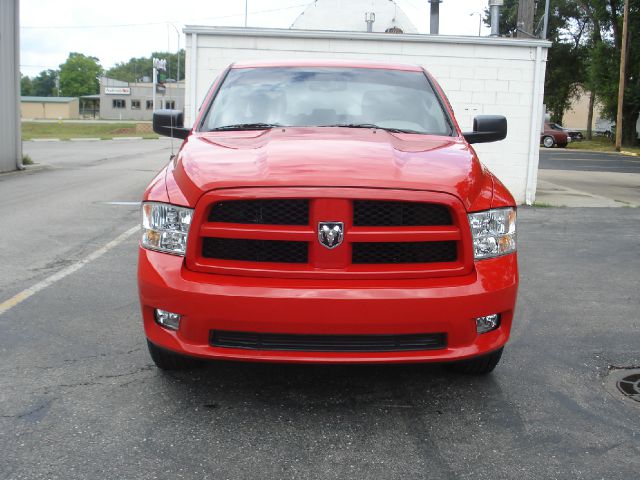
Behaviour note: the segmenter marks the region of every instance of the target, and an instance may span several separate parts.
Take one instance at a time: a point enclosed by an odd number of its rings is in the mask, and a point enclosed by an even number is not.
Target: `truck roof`
[[[271,59],[269,60],[257,61],[253,60],[249,61],[242,61],[233,63],[231,68],[237,69],[244,68],[290,67],[337,67],[362,68],[383,69],[407,71],[422,71],[422,67],[416,65],[397,63],[375,61],[359,60],[312,59]]]

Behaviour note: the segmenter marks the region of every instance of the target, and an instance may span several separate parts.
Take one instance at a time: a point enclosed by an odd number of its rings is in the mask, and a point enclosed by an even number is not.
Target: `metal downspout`
[[[534,78],[534,84],[530,124],[531,125],[529,150],[525,194],[525,204],[532,205],[535,200],[536,187],[537,183],[537,174],[539,159],[539,154],[540,132],[542,120],[542,114],[541,110],[542,104],[542,99],[540,93],[541,66],[542,64],[542,46],[536,46]]]

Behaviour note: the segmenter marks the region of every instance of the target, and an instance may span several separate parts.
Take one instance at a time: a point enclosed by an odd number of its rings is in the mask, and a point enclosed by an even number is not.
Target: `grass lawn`
[[[158,138],[158,135],[152,132],[137,132],[135,123],[93,123],[89,122],[85,123],[45,122],[22,122],[22,136],[23,140],[29,140],[35,138],[58,138],[63,140],[67,140],[71,138],[94,138],[109,139],[115,137],[130,137],[137,136],[145,138]]]
[[[567,149],[576,150],[587,150],[607,152],[615,152],[615,145],[611,140],[603,136],[594,136],[592,140],[586,140],[571,142],[567,147]],[[621,151],[625,151],[640,154],[640,147],[627,147],[623,146]]]

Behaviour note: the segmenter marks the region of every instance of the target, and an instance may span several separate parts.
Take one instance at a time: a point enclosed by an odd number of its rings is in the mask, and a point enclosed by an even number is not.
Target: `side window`
[[[141,107],[140,100],[131,100],[131,109],[134,110],[139,110]]]

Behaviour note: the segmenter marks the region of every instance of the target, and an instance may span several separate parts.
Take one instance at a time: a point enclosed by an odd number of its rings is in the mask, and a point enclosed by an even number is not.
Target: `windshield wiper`
[[[409,129],[403,129],[387,127],[382,127],[374,124],[368,123],[351,123],[347,124],[341,124],[321,125],[318,127],[333,127],[356,128],[360,128],[379,129],[387,131],[393,133],[406,133],[425,134],[425,132],[418,131]]]
[[[217,127],[209,129],[208,131],[220,131],[243,130],[256,130],[269,129],[283,126],[282,125],[273,123],[242,123],[240,124],[234,124]]]

